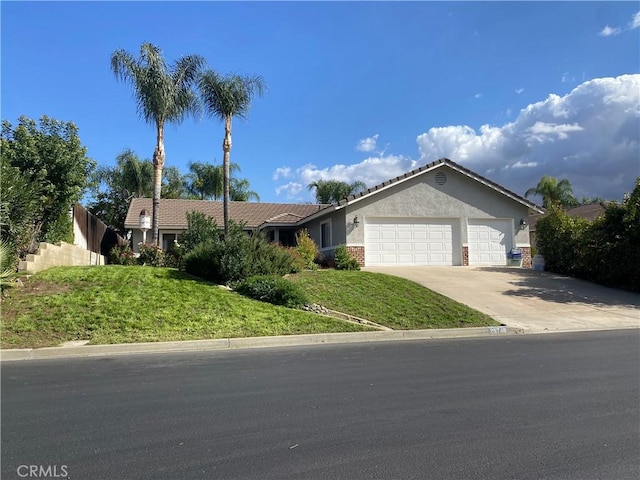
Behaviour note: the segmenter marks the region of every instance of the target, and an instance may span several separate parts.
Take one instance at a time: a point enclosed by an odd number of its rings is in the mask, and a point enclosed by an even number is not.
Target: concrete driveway
[[[521,328],[531,332],[601,330],[631,328],[640,328],[640,294],[604,287],[588,282],[544,272],[527,269],[502,267],[364,267],[365,271],[378,272],[406,278],[491,316],[496,320],[510,327]]]

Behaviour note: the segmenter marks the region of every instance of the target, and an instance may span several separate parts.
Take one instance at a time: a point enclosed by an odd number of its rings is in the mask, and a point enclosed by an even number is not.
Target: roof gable
[[[536,211],[542,211],[541,207],[527,199],[476,173],[458,164],[447,158],[443,158],[418,168],[368,189],[346,198],[338,202],[338,206],[351,204],[365,197],[371,196],[380,191],[426,173],[445,166],[451,168],[476,181],[487,186],[504,195]]]
[[[395,186],[439,168],[450,168],[470,178],[523,205],[539,213],[543,212],[543,208],[529,200],[474,172],[458,164],[447,158],[443,158],[406,173],[346,198],[325,208],[305,219],[305,221],[322,216],[328,213],[353,204],[364,199],[375,195],[393,186]]]

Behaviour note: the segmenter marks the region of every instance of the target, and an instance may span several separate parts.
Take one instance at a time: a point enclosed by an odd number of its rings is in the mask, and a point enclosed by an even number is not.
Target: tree
[[[247,201],[254,200],[259,202],[260,200],[259,194],[257,192],[250,190],[250,185],[248,179],[244,179],[230,178],[230,197],[231,201]]]
[[[558,205],[565,208],[578,205],[578,201],[573,195],[572,187],[568,179],[559,180],[544,174],[536,187],[528,189],[525,193],[525,197],[536,195],[543,198],[543,208],[549,208],[553,205]]]
[[[73,240],[73,227],[69,212],[73,204],[80,200],[89,184],[89,180],[96,163],[86,155],[86,149],[79,139],[77,126],[72,122],[59,121],[43,115],[38,123],[24,116],[19,118],[18,124],[15,128],[7,121],[2,121],[2,147],[1,151],[2,165],[2,236],[14,245],[20,255],[34,252],[39,241],[55,242]]]
[[[327,204],[339,201],[350,196],[367,189],[366,184],[360,181],[356,181],[350,184],[348,183],[335,180],[318,180],[307,185],[309,190],[315,189],[316,200],[318,203]]]
[[[202,200],[214,200],[223,199],[224,193],[223,166],[210,164],[199,162],[193,162],[189,164],[190,173],[187,176],[187,188],[191,194],[197,196]],[[234,163],[230,163],[229,168],[230,173],[240,170],[240,166]]]
[[[142,43],[140,50],[140,57],[136,58],[130,53],[122,49],[114,51],[111,57],[111,68],[116,78],[130,84],[133,88],[139,114],[143,120],[156,127],[156,145],[153,155],[154,172],[153,177],[152,240],[154,244],[158,245],[158,213],[162,184],[162,175],[165,162],[164,129],[166,122],[179,124],[187,114],[197,112],[199,104],[196,96],[192,89],[205,62],[203,57],[196,55],[189,55],[181,57],[169,66],[165,61],[159,48],[151,43]]]
[[[191,195],[195,196],[203,200],[219,200],[224,198],[224,179],[223,166],[197,162],[193,162],[189,164],[190,173],[187,176],[187,189]],[[230,180],[230,201],[248,201],[252,199],[259,201],[259,196],[257,192],[250,190],[249,180],[245,179],[239,179],[232,176],[234,172],[239,172],[240,168],[238,164],[232,162],[229,164]]]
[[[172,199],[189,198],[189,193],[187,189],[187,180],[186,176],[182,175],[177,167],[173,166],[165,168],[163,172],[163,180],[161,196],[163,198]]]
[[[94,175],[93,200],[88,207],[90,211],[108,225],[121,233],[125,230],[124,224],[131,199],[136,198],[151,197],[153,193],[153,177],[154,167],[152,161],[145,159],[141,159],[131,149],[126,149],[116,157],[116,165],[112,167],[100,167]],[[163,170],[163,179],[162,198],[182,198],[185,194],[185,179],[176,167],[168,167]]]
[[[0,237],[7,242],[10,256],[17,256],[23,258],[36,250],[42,227],[44,204],[40,196],[41,187],[39,183],[29,181],[23,176],[18,168],[11,165],[5,154],[10,150],[5,147],[5,139],[2,138],[2,155],[0,162]]]
[[[116,157],[116,165],[112,167],[99,167],[94,176],[95,185],[92,194],[94,199],[88,206],[88,210],[99,218],[109,226],[120,232],[125,230],[124,223],[131,198],[151,197],[153,190],[153,163],[148,160],[142,160],[131,149],[126,149]]]
[[[223,207],[224,233],[228,234],[229,218],[230,184],[230,152],[232,145],[232,117],[246,118],[254,95],[261,96],[266,89],[266,84],[260,76],[242,76],[235,74],[224,76],[210,70],[202,74],[199,81],[199,88],[206,112],[211,116],[218,118],[224,122],[225,132],[223,142]]]

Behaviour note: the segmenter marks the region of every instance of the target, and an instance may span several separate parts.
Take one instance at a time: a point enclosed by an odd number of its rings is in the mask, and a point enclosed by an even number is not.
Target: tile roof
[[[290,204],[247,202],[230,202],[230,218],[237,222],[244,222],[248,228],[255,228],[267,222],[281,224],[295,224],[300,220],[326,207],[326,205],[316,204]],[[199,211],[213,218],[219,226],[223,226],[223,203],[216,201],[190,200],[183,199],[160,199],[159,224],[161,228],[170,228],[183,229],[187,227],[186,213],[193,211]],[[151,215],[152,209],[152,198],[134,198],[131,202],[125,222],[125,228],[138,228],[140,212],[145,208]]]

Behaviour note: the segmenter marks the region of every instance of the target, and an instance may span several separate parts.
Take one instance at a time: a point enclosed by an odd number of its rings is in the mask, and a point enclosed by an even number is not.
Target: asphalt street
[[[640,479],[640,332],[636,330],[377,343],[65,359],[3,363],[1,373],[2,479],[36,478],[26,475],[35,465],[40,478],[105,479],[505,479]]]

